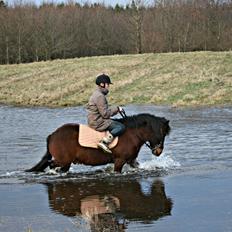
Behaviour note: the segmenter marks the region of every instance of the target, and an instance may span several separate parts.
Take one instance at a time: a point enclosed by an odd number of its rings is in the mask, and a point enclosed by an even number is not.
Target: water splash
[[[167,156],[163,155],[159,157],[155,157],[153,156],[151,160],[147,160],[141,163],[140,163],[139,167],[140,169],[149,170],[156,170],[157,168],[162,169],[173,169],[177,168],[181,166],[181,164],[173,159],[169,156]]]
[[[14,177],[19,175],[23,172],[21,171],[8,171],[4,174],[0,175],[0,177]]]

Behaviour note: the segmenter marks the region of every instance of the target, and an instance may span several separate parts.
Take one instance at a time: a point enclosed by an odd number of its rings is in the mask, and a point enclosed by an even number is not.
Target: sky
[[[107,6],[109,5],[114,6],[118,3],[120,5],[126,6],[127,4],[131,3],[132,0],[71,0],[78,3],[83,4],[87,2],[90,3],[103,3]],[[28,2],[34,2],[38,5],[40,5],[44,2],[53,2],[58,3],[63,2],[67,2],[70,0],[5,0],[5,2],[6,2],[10,5],[15,2],[23,2],[21,3]]]

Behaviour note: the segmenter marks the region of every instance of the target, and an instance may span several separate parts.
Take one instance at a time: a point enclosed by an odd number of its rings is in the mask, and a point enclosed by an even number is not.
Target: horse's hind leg
[[[69,168],[70,168],[71,164],[66,164],[68,165],[62,166],[62,167],[56,164],[54,160],[51,160],[50,164],[49,165],[50,169],[53,169],[60,172],[68,172]]]

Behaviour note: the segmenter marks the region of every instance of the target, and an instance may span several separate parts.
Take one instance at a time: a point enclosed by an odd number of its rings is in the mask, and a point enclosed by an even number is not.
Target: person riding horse
[[[119,106],[115,107],[109,107],[108,102],[106,96],[109,92],[109,88],[112,83],[109,76],[105,74],[101,74],[96,77],[96,83],[97,87],[93,93],[90,97],[88,103],[86,107],[87,112],[88,124],[90,127],[98,131],[107,131],[106,136],[98,143],[98,147],[104,151],[108,153],[112,153],[108,146],[112,142],[114,138],[121,135],[125,130],[125,125],[117,121],[112,120],[111,117],[123,111],[122,107]]]

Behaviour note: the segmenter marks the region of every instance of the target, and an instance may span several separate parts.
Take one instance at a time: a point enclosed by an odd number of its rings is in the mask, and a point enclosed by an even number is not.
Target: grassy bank
[[[160,104],[182,106],[213,105],[232,104],[232,52],[195,52],[193,53],[176,53],[109,56],[73,59],[15,65],[6,65],[0,66],[0,103],[15,105],[22,105],[53,106],[51,107],[81,105],[86,103],[90,94],[95,87],[94,81],[97,74],[102,72],[109,73],[114,83],[109,96],[109,101],[114,104]]]

